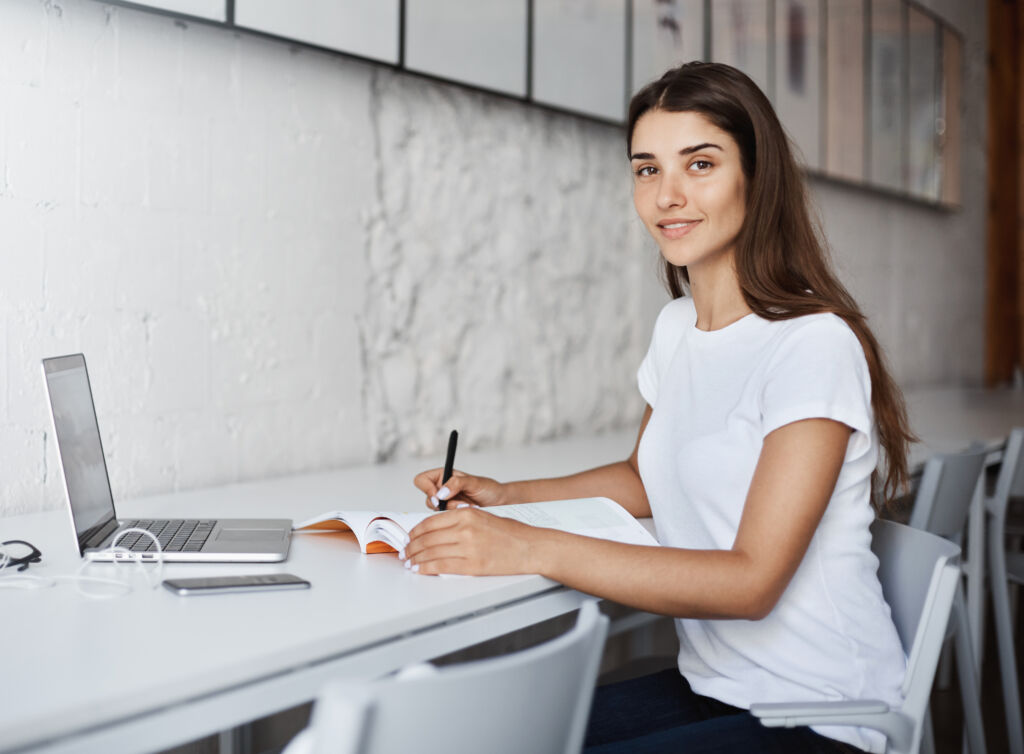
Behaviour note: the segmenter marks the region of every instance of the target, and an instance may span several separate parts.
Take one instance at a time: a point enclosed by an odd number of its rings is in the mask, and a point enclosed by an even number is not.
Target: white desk
[[[290,571],[313,581],[310,591],[180,598],[163,589],[148,592],[140,585],[130,597],[96,602],[79,595],[72,584],[28,592],[0,590],[0,666],[5,697],[0,705],[0,750],[146,752],[195,739],[310,700],[331,676],[371,677],[574,610],[585,597],[537,576],[474,579],[421,577],[407,572],[393,555],[359,555],[353,539],[332,535],[295,536],[289,561],[275,565],[179,565],[166,567],[165,576]],[[334,508],[419,509],[423,502],[410,483],[422,460],[154,497],[119,506],[121,515],[167,514],[181,516],[287,516],[297,520]],[[973,440],[998,441],[1013,425],[1024,424],[1024,394],[1008,392],[930,390],[908,393],[912,424],[923,440],[911,461],[919,466],[931,452],[959,450]],[[627,457],[636,434],[625,432],[585,441],[557,442],[514,451],[459,455],[458,466],[504,479],[562,474]],[[79,564],[64,511],[0,519],[0,539],[21,538],[34,542],[44,552],[44,563],[28,570],[39,575],[71,573]],[[95,566],[97,574],[129,566]]]
[[[34,591],[0,590],[0,647],[4,694],[0,709],[0,750],[153,752],[311,700],[324,682],[333,677],[373,677],[413,662],[426,660],[576,609],[586,597],[541,577],[435,578],[413,575],[392,555],[360,555],[351,535],[295,534],[288,561],[273,566],[181,564],[165,567],[165,576],[289,571],[311,580],[311,590],[181,598],[162,588],[148,591],[141,582],[130,596],[107,600],[88,600],[71,583]],[[298,520],[334,508],[418,509],[424,502],[410,481],[423,462],[417,461],[161,496],[123,505],[120,515],[245,516],[288,516]],[[463,454],[458,465],[505,477],[562,473],[627,457],[632,445],[632,432],[582,442],[554,443],[506,453]],[[21,538],[37,544],[45,561],[29,569],[34,575],[70,574],[80,565],[64,511],[0,519],[0,539]],[[130,572],[135,566],[102,564],[91,568],[94,573]]]
[[[948,453],[963,450],[972,442],[981,442],[992,452],[999,452],[1012,427],[1024,425],[1024,391],[945,388],[930,388],[907,391],[905,395],[912,428],[921,440],[911,448],[910,466],[919,472],[929,456],[936,453]],[[991,463],[997,462],[1000,456],[996,455],[990,458]]]

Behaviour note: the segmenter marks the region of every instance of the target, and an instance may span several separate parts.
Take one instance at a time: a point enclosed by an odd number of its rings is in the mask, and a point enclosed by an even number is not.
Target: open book
[[[560,530],[581,535],[640,545],[658,545],[657,541],[636,519],[617,503],[607,498],[588,498],[498,506],[483,508],[486,512],[535,526]],[[404,549],[409,539],[408,532],[423,520],[440,512],[331,511],[294,525],[294,530],[320,530],[353,531],[362,551],[366,553],[394,552]]]

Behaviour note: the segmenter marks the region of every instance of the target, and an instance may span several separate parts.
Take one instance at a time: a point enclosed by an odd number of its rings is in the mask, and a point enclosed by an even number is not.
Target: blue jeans
[[[676,669],[667,669],[654,674],[596,688],[584,745],[585,752],[605,754],[615,752],[634,754],[677,751],[689,754],[770,754],[860,752],[856,747],[819,735],[807,727],[789,728],[766,728],[747,711],[695,693]]]

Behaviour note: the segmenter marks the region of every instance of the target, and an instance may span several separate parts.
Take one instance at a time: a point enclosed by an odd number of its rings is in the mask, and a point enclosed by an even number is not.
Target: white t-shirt
[[[877,461],[877,441],[870,400],[870,378],[862,347],[851,329],[834,314],[818,314],[773,322],[751,314],[724,328],[710,332],[697,329],[693,299],[680,297],[667,304],[658,316],[649,350],[637,373],[640,392],[653,410],[639,447],[639,468],[662,545],[692,549],[731,549],[765,435],[786,424],[806,418],[830,418],[853,428],[834,493],[801,563],[774,609],[763,620],[675,620],[680,642],[679,669],[696,692],[744,709],[757,702],[816,701],[872,698],[898,705],[906,661],[877,577],[878,562],[871,550],[870,477]],[[817,732],[875,752],[885,751],[884,736],[867,728],[815,727]]]

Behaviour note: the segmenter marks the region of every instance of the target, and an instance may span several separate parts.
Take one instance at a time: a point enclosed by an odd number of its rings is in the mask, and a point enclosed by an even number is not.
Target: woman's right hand
[[[508,504],[506,485],[488,477],[474,476],[455,470],[447,483],[442,484],[444,470],[440,467],[419,473],[414,479],[414,484],[427,495],[426,503],[429,508],[438,509],[440,500],[447,501],[449,509],[461,504],[470,504],[484,507]]]

